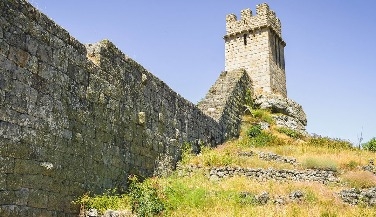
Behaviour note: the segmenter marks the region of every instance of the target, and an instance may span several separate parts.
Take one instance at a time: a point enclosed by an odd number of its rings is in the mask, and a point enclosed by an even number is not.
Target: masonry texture
[[[226,139],[236,136],[240,130],[242,115],[245,109],[244,105],[250,104],[251,97],[252,93],[249,87],[250,83],[250,79],[245,70],[239,69],[241,70],[226,71],[221,73],[215,84],[211,87],[203,100],[198,103],[198,106],[204,113],[218,121]]]
[[[236,69],[245,69],[252,80],[255,95],[266,94],[278,94],[287,98],[284,50],[286,43],[282,40],[281,26],[281,22],[276,16],[274,11],[270,10],[268,5],[264,3],[257,6],[256,11],[256,15],[252,17],[252,10],[246,9],[241,11],[241,19],[238,21],[236,15],[232,14],[227,15],[226,20],[225,51],[225,70],[230,71]]]
[[[209,101],[203,102],[202,107],[215,105],[219,112],[214,115],[204,112],[172,90],[167,85],[124,54],[110,42],[105,40],[96,44],[84,45],[72,37],[63,29],[33,7],[26,0],[1,0],[0,5],[0,198],[0,216],[76,216],[80,210],[70,202],[86,192],[101,193],[109,188],[125,188],[128,174],[136,174],[142,176],[149,176],[153,174],[162,156],[172,157],[173,165],[179,158],[182,144],[186,142],[201,142],[216,145],[225,139],[238,135],[240,115],[247,96],[246,91],[251,86],[249,76],[241,71],[228,72],[230,79],[218,80],[217,87],[226,86],[226,94],[210,92],[211,96],[220,100],[211,105]]]

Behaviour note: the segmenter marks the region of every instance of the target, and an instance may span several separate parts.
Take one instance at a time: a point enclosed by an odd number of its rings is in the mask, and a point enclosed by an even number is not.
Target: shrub
[[[273,124],[274,123],[274,119],[272,118],[271,113],[269,110],[259,109],[253,109],[255,110],[251,110],[253,111],[251,112],[253,116],[261,121],[264,121],[270,124]]]
[[[266,146],[275,144],[275,141],[277,141],[277,137],[272,134],[267,132],[263,132],[263,130],[260,134],[253,138],[250,138],[249,145],[255,147],[264,147]]]
[[[335,139],[327,137],[322,137],[318,135],[313,135],[309,140],[307,144],[312,146],[319,147],[326,147],[330,149],[352,149],[354,148],[350,142],[345,140],[339,139]]]
[[[255,137],[257,136],[262,132],[261,127],[258,123],[257,125],[253,125],[247,130],[246,134],[250,137],[253,138],[251,137]]]
[[[142,217],[147,216],[154,216],[159,214],[165,209],[164,205],[158,195],[157,189],[153,186],[152,179],[149,179],[143,182],[139,182],[136,176],[133,176],[129,178],[131,182],[129,190],[129,194],[131,201],[132,208],[132,212],[136,213],[137,215]]]
[[[91,209],[97,209],[101,215],[102,214],[107,210],[110,209],[114,210],[127,209],[131,208],[130,207],[130,198],[124,194],[122,195],[116,194],[116,189],[112,189],[114,190],[108,190],[104,193],[101,195],[96,195],[90,196],[89,193],[85,194],[77,199],[77,200],[72,203],[77,204],[79,204],[85,208],[86,210]]]
[[[374,152],[376,152],[376,138],[374,138],[376,137],[372,138],[369,142],[365,143],[362,145],[363,149]]]
[[[299,132],[295,130],[290,129],[285,127],[280,127],[276,129],[278,130],[277,131],[286,135],[290,137],[295,139],[299,139],[303,138],[303,135]]]
[[[373,173],[372,173],[368,171],[352,171],[347,173],[342,176],[343,180],[344,181],[348,183],[351,187],[358,188],[364,188],[375,187],[376,185],[376,178]]]
[[[309,157],[308,159],[307,157],[303,163],[303,166],[308,169],[315,169],[326,170],[337,171],[338,166],[337,163],[329,159],[320,158],[314,157]]]

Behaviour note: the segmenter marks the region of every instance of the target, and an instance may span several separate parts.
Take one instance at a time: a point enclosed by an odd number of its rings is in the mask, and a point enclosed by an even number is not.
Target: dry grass
[[[245,133],[250,126],[260,120],[256,117],[246,116],[244,120],[241,133],[238,140],[228,142],[216,149],[205,149],[202,154],[190,157],[187,163],[208,166],[234,166],[260,168],[291,169],[299,169],[312,168],[336,170],[349,185],[325,185],[317,183],[303,182],[281,182],[270,180],[265,182],[261,182],[243,177],[234,177],[212,182],[203,172],[197,173],[191,177],[179,177],[181,186],[185,184],[194,189],[205,189],[207,199],[204,206],[197,208],[183,206],[165,213],[168,216],[282,216],[375,216],[375,208],[363,206],[351,206],[343,203],[337,194],[343,189],[350,187],[367,187],[376,186],[376,179],[374,175],[368,172],[360,171],[361,166],[366,165],[370,159],[376,159],[376,153],[348,147],[346,141],[332,140],[328,138],[292,138],[280,132],[273,125],[268,132],[276,138],[266,145],[261,147],[250,146],[249,139]],[[301,190],[304,194],[304,200],[298,203],[294,202],[283,205],[277,205],[270,202],[265,205],[247,205],[236,203],[233,199],[234,192],[250,192],[255,195],[266,191],[273,197],[280,195],[287,196],[294,190]],[[239,156],[238,152],[250,152],[248,151],[258,152],[256,151],[271,152],[284,156],[296,158],[302,165],[296,166],[277,162],[260,160],[258,156],[248,157]],[[260,116],[265,118],[265,113]]]
[[[228,142],[214,149],[204,147],[201,154],[194,156],[184,152],[182,164],[200,165],[205,167],[220,166],[233,166],[259,168],[290,169],[321,168],[331,167],[336,169],[338,174],[344,174],[340,177],[349,184],[345,185],[339,184],[326,185],[313,182],[298,182],[290,181],[282,182],[271,180],[262,182],[243,177],[235,177],[212,181],[208,178],[207,169],[198,170],[187,176],[179,176],[177,172],[166,178],[155,178],[160,193],[166,206],[166,210],[160,215],[164,216],[211,216],[216,217],[241,216],[275,216],[279,217],[290,216],[345,216],[376,216],[375,208],[364,206],[352,206],[343,203],[338,194],[343,188],[356,187],[360,188],[376,186],[376,177],[372,173],[360,171],[361,167],[367,164],[370,159],[376,159],[376,153],[347,147],[345,142],[338,140],[332,141],[328,138],[292,138],[281,132],[274,126],[261,136],[272,135],[268,143],[261,146],[252,145],[256,140],[250,143],[251,139],[245,133],[249,127],[263,119],[268,119],[267,112],[260,111],[255,117],[249,116],[244,117],[242,128],[239,139]],[[272,198],[278,196],[288,196],[291,192],[297,190],[303,191],[304,199],[299,202],[290,202],[284,205],[277,205],[270,201],[265,205],[261,205],[239,202],[239,196],[241,192],[249,192],[254,195],[267,191]],[[251,157],[239,156],[238,152],[249,152],[252,151],[272,152],[283,156],[296,158],[301,165],[295,166],[284,163],[261,160],[257,155]]]
[[[166,216],[282,216],[374,216],[374,209],[368,207],[354,206],[343,204],[336,194],[342,189],[337,186],[328,186],[317,183],[295,182],[282,182],[272,181],[260,182],[242,177],[235,177],[213,182],[202,175],[197,175],[192,177],[185,177],[180,179],[182,185],[184,183],[192,189],[204,189],[208,192],[206,204],[199,209],[185,206],[182,206],[175,210],[171,210],[165,213]],[[232,198],[225,195],[219,195],[214,192],[250,192],[256,195],[265,191],[270,193],[272,198],[278,195],[288,196],[294,190],[301,190],[304,194],[304,199],[300,202],[291,202],[285,205],[278,205],[274,204],[270,201],[265,205],[244,205],[236,203]]]
[[[342,175],[342,179],[352,187],[357,188],[365,188],[376,187],[376,176],[372,173],[368,171],[351,171]]]

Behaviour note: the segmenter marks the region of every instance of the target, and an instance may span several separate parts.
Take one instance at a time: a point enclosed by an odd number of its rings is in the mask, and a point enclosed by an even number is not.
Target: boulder
[[[254,100],[254,106],[262,109],[266,109],[270,110],[275,115],[271,116],[275,119],[277,126],[281,126],[300,131],[305,131],[305,127],[307,124],[307,120],[306,115],[301,105],[290,99],[279,95],[275,95],[271,94],[272,95],[263,95],[257,96]]]

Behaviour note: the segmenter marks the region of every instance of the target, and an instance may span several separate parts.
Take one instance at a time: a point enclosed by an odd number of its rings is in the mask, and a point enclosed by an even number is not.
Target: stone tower
[[[256,15],[252,17],[252,10],[246,9],[241,11],[241,19],[238,21],[236,15],[230,14],[226,16],[226,35],[224,36],[225,44],[225,71],[229,71],[237,69],[245,69],[252,81],[253,90],[256,95],[267,94],[276,94],[287,98],[285,69],[284,48],[286,44],[282,39],[281,30],[281,22],[276,16],[274,11],[270,10],[268,5],[264,3],[256,6]]]

